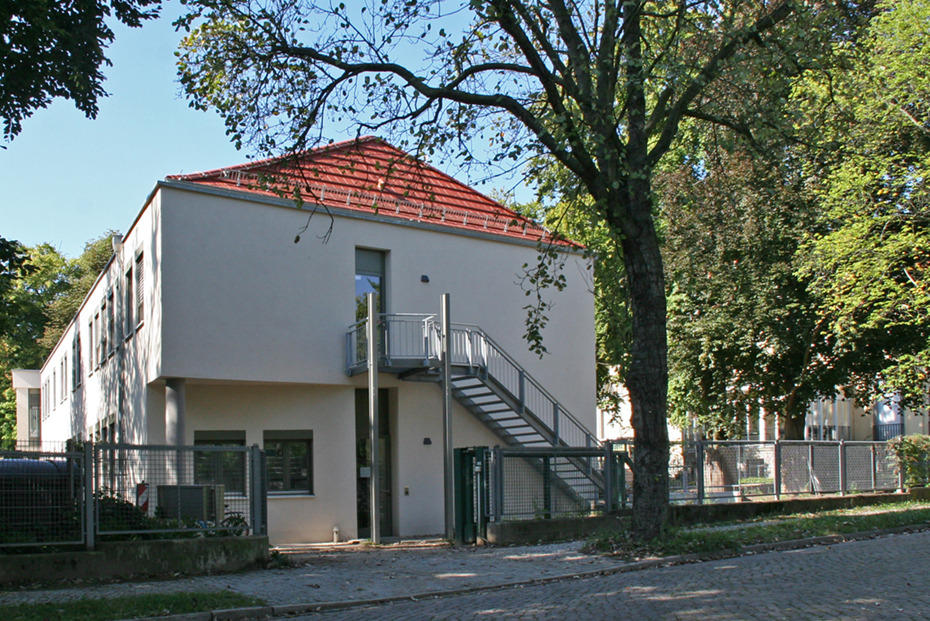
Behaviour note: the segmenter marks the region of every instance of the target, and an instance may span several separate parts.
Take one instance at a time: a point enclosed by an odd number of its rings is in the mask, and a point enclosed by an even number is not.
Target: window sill
[[[315,494],[303,492],[289,491],[268,491],[268,495],[269,499],[272,498],[315,498]]]

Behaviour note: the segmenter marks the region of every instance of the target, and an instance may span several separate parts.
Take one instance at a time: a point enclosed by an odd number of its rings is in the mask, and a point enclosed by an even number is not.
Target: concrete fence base
[[[884,493],[787,499],[778,501],[750,501],[734,503],[706,505],[671,505],[669,523],[679,525],[747,519],[758,516],[811,511],[821,511],[912,500],[930,500],[930,488],[917,488],[905,493]],[[619,527],[621,517],[629,515],[631,511],[627,511],[601,516],[573,518],[507,521],[489,523],[487,530],[487,544],[510,545],[584,538],[605,530]]]
[[[262,564],[268,557],[268,536],[242,536],[238,537],[212,537],[189,539],[151,540],[110,542],[98,542],[96,551],[83,551],[0,555],[0,587],[39,583],[56,583],[77,580],[93,580],[161,577],[179,573],[188,575],[237,571]]]

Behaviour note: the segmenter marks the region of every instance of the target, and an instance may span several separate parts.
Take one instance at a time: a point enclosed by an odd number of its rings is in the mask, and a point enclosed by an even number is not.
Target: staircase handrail
[[[515,372],[523,377],[523,381],[531,386],[554,407],[557,406],[560,420],[559,426],[564,429],[563,425],[566,421],[584,438],[587,445],[593,447],[599,444],[595,436],[589,432],[571,412],[567,409],[535,378],[479,326],[474,324],[452,322],[451,326],[453,330],[461,330],[469,334],[477,334],[488,349],[511,366]],[[426,359],[439,360],[441,352],[437,349],[438,341],[430,331],[439,331],[436,314],[404,313],[379,313],[379,324],[383,325],[389,317],[419,318],[423,321],[425,352]],[[363,319],[350,325],[347,334],[347,354],[351,362],[354,351],[350,345],[351,335],[357,332],[360,327],[367,323],[367,319]],[[509,390],[502,378],[493,376],[487,357],[474,366],[480,366],[500,384]],[[354,364],[362,363],[362,359],[355,359]],[[539,417],[542,412],[534,412]],[[558,433],[559,438],[566,434]]]
[[[502,358],[508,362],[518,373],[522,373],[525,381],[531,384],[553,405],[559,405],[559,415],[571,422],[589,443],[593,447],[599,444],[595,436],[589,432],[571,412],[566,408],[547,390],[493,339],[479,326],[472,324],[451,323],[453,328],[463,328],[478,333],[483,340]],[[485,369],[489,366],[485,360]]]

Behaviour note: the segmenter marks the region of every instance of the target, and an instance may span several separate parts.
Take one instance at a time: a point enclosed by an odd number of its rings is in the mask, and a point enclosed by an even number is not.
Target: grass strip
[[[606,553],[629,560],[685,554],[702,554],[739,553],[747,545],[777,542],[906,526],[924,525],[930,523],[930,504],[923,502],[906,502],[836,510],[817,513],[808,513],[768,516],[745,522],[734,522],[706,527],[669,528],[662,536],[645,542],[633,540],[629,528],[600,533],[586,545],[585,550],[594,553]]]
[[[109,621],[140,617],[199,612],[221,609],[264,605],[264,600],[226,591],[214,592],[201,592],[150,594],[99,599],[85,599],[55,603],[35,603],[0,606],[0,618],[4,621],[40,621],[66,619],[73,621]]]

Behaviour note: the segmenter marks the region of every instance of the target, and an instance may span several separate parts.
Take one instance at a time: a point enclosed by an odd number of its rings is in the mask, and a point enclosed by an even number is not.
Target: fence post
[[[96,525],[95,516],[95,496],[94,492],[95,478],[95,452],[93,443],[88,441],[84,445],[83,449],[84,471],[84,531],[86,548],[89,550],[95,550],[95,545]]]
[[[525,371],[520,368],[518,378],[518,397],[519,413],[522,414],[525,412],[525,401],[526,397],[525,382]]]
[[[618,482],[620,502],[620,508],[626,510],[626,468],[628,465],[629,458],[627,452],[622,452],[618,457],[618,462],[619,466],[618,473]]]
[[[839,460],[839,475],[840,491],[841,495],[845,495],[847,487],[847,471],[845,441],[841,439],[838,444]]]
[[[614,502],[613,486],[614,464],[612,445],[609,441],[604,443],[605,450],[604,463],[605,499],[605,513],[609,513],[613,510]]]
[[[264,493],[264,473],[262,465],[261,452],[257,444],[253,444],[249,449],[249,457],[251,476],[250,503],[250,512],[252,523],[252,534],[265,534],[262,497]]]
[[[776,500],[780,500],[782,483],[781,468],[782,456],[781,452],[782,448],[780,441],[776,438],[774,445],[774,492]]]
[[[814,477],[814,445],[812,440],[808,445],[808,459],[809,481],[809,491],[811,494],[815,494]]]
[[[503,511],[503,467],[501,449],[499,446],[495,446],[492,451],[493,473],[491,480],[491,492],[494,499],[493,516],[495,522],[500,522]]]
[[[550,456],[547,455],[542,458],[543,476],[543,519],[550,519],[552,516],[552,508],[551,485],[552,481],[551,464]]]
[[[697,486],[697,504],[703,504],[705,499],[704,465],[704,461],[705,457],[704,452],[704,444],[702,440],[698,440],[696,443],[697,468],[696,472]]]
[[[876,491],[877,484],[876,461],[876,454],[875,445],[874,443],[870,445],[870,473],[871,489],[873,492]]]

